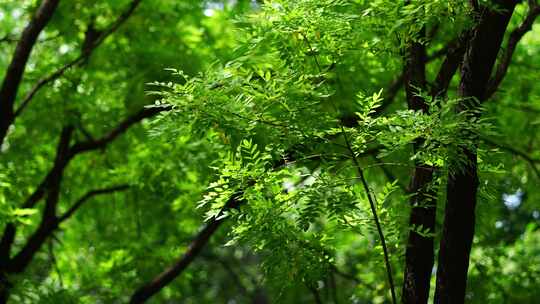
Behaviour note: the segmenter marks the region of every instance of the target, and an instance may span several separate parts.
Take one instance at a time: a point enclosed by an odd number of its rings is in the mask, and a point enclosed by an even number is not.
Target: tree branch
[[[521,150],[515,148],[510,145],[499,143],[493,140],[486,137],[482,137],[481,139],[485,142],[492,146],[499,148],[520,157],[529,163],[530,166],[539,179],[540,179],[540,171],[537,167],[537,164],[540,164],[540,159],[537,159],[533,158],[529,155]]]
[[[59,3],[59,0],[43,0],[41,4],[32,18],[23,31],[20,39],[17,44],[0,89],[0,145],[2,144],[7,134],[9,127],[15,118],[13,111],[13,107],[17,94],[18,89],[21,82],[28,59],[39,35],[50,20]]]
[[[526,33],[532,29],[532,26],[535,20],[540,14],[540,6],[534,1],[529,1],[529,10],[525,18],[520,25],[511,32],[509,37],[503,54],[496,69],[495,75],[489,80],[483,101],[489,99],[497,90],[504,78],[506,74],[517,46],[519,42]]]
[[[52,231],[56,229],[58,223],[56,215],[56,209],[59,199],[61,182],[65,166],[69,160],[69,145],[74,128],[71,125],[63,128],[60,138],[55,159],[54,169],[46,191],[47,197],[44,209],[42,213],[41,222],[37,229],[28,239],[26,243],[10,262],[8,268],[8,272],[18,273],[23,271],[31,261],[35,254],[41,247]]]
[[[64,65],[52,73],[38,80],[28,92],[27,92],[20,105],[14,113],[14,118],[20,115],[38,91],[46,85],[62,76],[69,69],[83,62],[90,57],[92,53],[104,40],[118,29],[130,16],[138,6],[142,0],[133,0],[128,7],[115,21],[86,47],[79,56]]]
[[[133,125],[146,118],[149,118],[156,115],[161,112],[170,110],[171,106],[164,106],[160,107],[156,107],[144,108],[128,117],[121,122],[106,135],[96,140],[89,140],[81,142],[78,142],[71,146],[69,150],[69,161],[78,154],[91,151],[105,148],[109,143],[122,134]],[[32,208],[43,196],[53,175],[57,171],[64,168],[56,168],[54,165],[53,167],[33,193],[29,197],[22,206],[24,208]]]
[[[218,215],[217,217],[211,219],[197,235],[191,243],[185,253],[172,265],[153,279],[137,289],[132,296],[129,302],[131,304],[143,303],[162,289],[184,271],[199,254],[203,248],[208,242],[211,236],[216,232],[219,227],[226,219]],[[225,211],[232,208],[238,208],[242,201],[241,199],[242,193],[237,193],[228,200],[220,215]]]
[[[46,241],[54,232],[58,228],[59,224],[68,219],[89,199],[97,195],[108,194],[119,191],[125,190],[130,186],[124,185],[90,191],[82,197],[65,213],[59,217],[56,216],[56,208],[58,203],[59,197],[60,184],[58,183],[49,195],[47,201],[48,206],[45,208],[49,211],[42,213],[42,220],[40,225],[33,235],[28,239],[26,243],[17,255],[12,259],[9,270],[11,272],[18,273],[24,271],[24,270],[32,260],[33,256],[38,252]]]
[[[89,140],[81,142],[76,143],[71,147],[71,151],[73,154],[77,154],[99,149],[102,149],[116,138],[124,133],[128,128],[146,118],[152,117],[161,112],[170,110],[173,107],[166,105],[165,106],[155,107],[146,107],[135,113],[127,118],[121,122],[113,129],[107,134],[95,140]]]
[[[129,185],[117,185],[119,186],[114,186],[106,188],[93,190],[89,191],[74,203],[65,213],[58,217],[58,221],[59,223],[63,222],[71,217],[76,211],[82,207],[85,202],[97,195],[109,194],[114,192],[123,191],[129,188]]]
[[[78,154],[104,148],[116,138],[125,132],[128,128],[146,118],[151,117],[163,111],[171,110],[170,106],[145,108],[128,117],[117,125],[113,130],[103,137],[93,141],[80,142],[66,148],[66,143],[69,144],[69,140],[66,133],[66,128],[64,128],[56,154],[53,166],[39,185],[23,204],[21,208],[33,208],[43,197],[47,192],[54,188],[55,184],[71,160]],[[11,247],[14,241],[16,232],[16,226],[12,223],[7,223],[0,241],[0,253],[1,261],[8,261],[10,255]],[[70,127],[69,136],[74,128]]]
[[[470,38],[470,31],[467,30],[449,43],[448,47],[446,50],[446,56],[438,71],[433,87],[431,89],[431,96],[435,98],[445,97],[450,83],[459,66],[462,61],[467,45],[467,43]]]
[[[383,92],[383,101],[380,107],[377,108],[375,115],[381,115],[393,102],[399,91],[405,82],[405,68],[404,71],[401,73],[393,80],[391,82]],[[457,48],[461,48],[462,46],[459,39],[455,39],[450,41],[447,45],[426,58],[426,64],[445,55],[450,56],[450,53],[454,51]],[[355,126],[357,122],[357,116],[353,114],[348,114],[350,115],[345,115],[340,118],[341,122],[344,126],[351,127]],[[450,80],[448,80],[448,84],[452,78],[450,76]],[[446,70],[451,71],[448,69],[444,69]],[[437,76],[442,78],[442,76]]]

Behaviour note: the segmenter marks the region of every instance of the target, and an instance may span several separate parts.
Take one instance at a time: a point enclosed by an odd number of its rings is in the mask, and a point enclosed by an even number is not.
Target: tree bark
[[[465,165],[460,161],[461,165],[451,164],[447,187],[447,200],[441,241],[440,245],[435,296],[435,303],[464,303],[465,297],[470,251],[474,234],[476,197],[478,184],[476,147],[461,147],[461,161],[466,160]],[[467,48],[461,70],[461,78],[459,90],[459,96],[463,99],[457,110],[461,112],[470,111],[475,111],[471,118],[478,116],[478,106],[485,94],[486,88],[509,21],[511,17],[517,1],[507,1],[499,0],[495,1],[501,10],[493,11],[486,7],[479,7],[479,20],[472,32],[471,39]],[[473,135],[469,134],[474,139]]]
[[[427,303],[429,296],[431,275],[434,263],[434,235],[422,235],[414,230],[410,230],[406,250],[406,255],[404,277],[402,292],[402,303]],[[411,211],[409,223],[410,227],[421,227],[424,232],[435,233],[436,213],[436,191],[430,187],[434,177],[434,168],[422,163],[417,163],[412,175],[409,190],[413,195],[410,199]],[[408,108],[417,111],[429,112],[428,103],[416,94],[418,89],[426,89],[425,65],[428,60],[424,46],[414,41],[409,48],[405,64],[406,84],[406,92]],[[455,39],[445,48],[446,56],[440,67],[431,90],[431,99],[445,98],[451,80],[456,71],[463,57],[468,36],[467,31]],[[412,146],[416,153],[421,147],[423,140],[419,138]]]
[[[431,272],[434,263],[433,248],[433,238],[429,236],[423,236],[411,229],[409,233],[406,251],[404,278],[402,290],[402,303],[428,303]],[[410,182],[409,190],[412,194],[410,201],[411,209],[409,227],[422,227],[433,232],[435,220],[435,208],[428,188],[432,180],[433,174],[433,169],[421,163],[417,163]],[[427,59],[425,45],[414,40],[410,45],[405,60],[405,90],[409,109],[428,113],[428,105],[422,97],[418,96],[420,90],[424,90],[426,86],[426,75],[425,68]],[[417,139],[412,146],[416,153],[423,143],[423,139]],[[419,34],[425,38],[425,28]]]

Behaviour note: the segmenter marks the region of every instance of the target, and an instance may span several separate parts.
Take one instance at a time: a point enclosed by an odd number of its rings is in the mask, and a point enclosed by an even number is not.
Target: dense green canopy
[[[255,1],[135,0],[0,0],[0,303],[312,303],[537,303],[540,293],[540,49],[540,5],[539,1],[339,0]]]

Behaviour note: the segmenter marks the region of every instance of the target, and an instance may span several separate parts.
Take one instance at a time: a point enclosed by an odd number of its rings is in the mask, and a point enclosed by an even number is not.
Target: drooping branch
[[[366,194],[370,206],[371,212],[376,228],[383,252],[386,273],[390,289],[390,292],[393,304],[397,304],[397,301],[391,266],[389,258],[389,254],[384,234],[379,218],[375,199],[367,181],[365,177],[364,168],[361,167],[356,153],[355,153],[348,135],[342,123],[339,125],[341,135],[342,135],[346,145],[345,148],[350,155],[354,167],[361,182],[361,184]],[[308,48],[312,53],[315,53],[313,48],[309,40],[305,34],[301,33]],[[316,54],[313,58],[319,73],[323,73]],[[335,112],[338,112],[336,105],[332,102],[331,104]]]
[[[43,0],[31,20],[24,29],[20,38],[15,48],[13,55],[6,72],[0,91],[0,145],[2,144],[7,134],[9,127],[15,118],[13,110],[14,103],[16,98],[19,86],[22,80],[26,65],[31,53],[39,35],[50,20],[58,5],[59,0]]]
[[[223,219],[218,220],[212,219],[197,235],[192,242],[185,253],[172,265],[153,279],[135,291],[131,298],[130,303],[143,303],[158,292],[182,273],[197,256],[213,234],[216,232]],[[392,84],[390,87],[391,97],[395,96],[403,83],[404,75],[400,75]],[[278,161],[274,167],[278,166],[282,163]],[[381,229],[380,225],[377,220],[378,228]],[[387,267],[390,262],[386,259]],[[375,207],[373,202],[373,207]]]
[[[22,100],[20,106],[15,110],[14,117],[18,117],[38,92],[41,89],[46,85],[59,78],[69,69],[82,63],[89,58],[95,49],[102,44],[105,39],[116,31],[132,14],[142,0],[133,0],[125,11],[119,15],[115,21],[105,30],[100,32],[100,34],[89,42],[81,52],[79,56],[62,66],[50,74],[38,80],[26,94]]]
[[[483,99],[486,100],[490,98],[497,90],[506,75],[516,48],[519,42],[526,33],[530,31],[535,20],[540,14],[540,5],[533,0],[529,1],[529,9],[527,15],[520,25],[511,32],[505,47],[505,51],[504,51],[496,69],[495,75],[490,80],[487,87],[485,95]]]
[[[195,237],[186,251],[178,260],[158,275],[153,279],[137,289],[132,296],[130,302],[131,304],[138,303],[143,303],[161,290],[170,283],[184,271],[194,260],[200,253],[203,248],[208,242],[210,238],[217,230],[222,223],[227,218],[220,218],[219,215],[215,218],[211,219]],[[291,150],[286,153],[287,156],[275,161],[272,165],[273,169],[279,168],[287,164],[290,164],[296,161],[296,156]],[[222,210],[222,212],[232,208],[238,208],[242,203],[241,196],[241,192],[232,196]],[[363,153],[358,155],[357,157],[374,154],[379,148],[369,149]],[[253,182],[247,184],[247,187],[252,186]],[[303,183],[300,180],[299,184]]]

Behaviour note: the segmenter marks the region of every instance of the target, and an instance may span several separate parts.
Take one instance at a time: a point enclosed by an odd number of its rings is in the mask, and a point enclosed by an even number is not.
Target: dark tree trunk
[[[424,231],[432,234],[422,235],[415,230],[410,231],[406,249],[406,256],[402,296],[402,303],[427,303],[429,297],[430,283],[434,261],[434,239],[433,234],[435,230],[437,201],[436,196],[436,190],[431,187],[435,168],[429,166],[425,164],[417,163],[412,175],[409,190],[414,195],[410,197],[411,211],[409,223],[409,227],[421,227]],[[418,43],[411,43],[405,67],[406,83],[406,92],[409,109],[418,110],[425,112],[429,111],[428,105],[421,97],[417,96],[416,88],[426,89],[425,62],[427,61],[425,47]],[[435,99],[444,98],[451,80],[463,58],[469,33],[465,32],[449,44],[445,59],[440,67],[431,90],[431,98]],[[420,149],[423,141],[419,138],[413,145],[415,153]]]
[[[403,288],[402,293],[402,303],[427,303],[429,296],[431,274],[434,262],[433,241],[433,235],[421,235],[416,230],[410,229],[406,252],[406,256]],[[433,179],[433,172],[432,168],[424,168],[417,166],[414,171],[411,183],[411,190],[415,192],[411,198],[410,203],[412,207],[409,222],[409,227],[422,227],[423,231],[434,233],[436,213],[436,202],[433,191],[429,188]]]
[[[429,296],[430,279],[434,261],[433,246],[433,237],[419,234],[416,230],[410,229],[406,252],[406,256],[403,287],[402,292],[402,303],[427,303]],[[410,201],[411,211],[409,223],[409,227],[421,227],[433,233],[435,220],[435,205],[432,199],[433,195],[429,188],[433,178],[433,169],[424,164],[417,163],[410,182],[409,190],[412,194]],[[424,99],[418,95],[418,90],[424,90],[426,86],[425,66],[426,60],[426,50],[423,44],[412,41],[405,59],[405,89],[407,98],[408,108],[417,111],[428,112],[428,106]],[[414,144],[414,152],[418,151],[423,143],[423,139],[418,139]],[[420,35],[425,36],[425,30],[421,31]]]
[[[6,304],[9,297],[9,292],[10,284],[7,278],[7,274],[4,270],[0,270],[0,304]]]
[[[462,159],[466,161],[466,165],[451,165],[447,188],[447,200],[438,262],[437,283],[435,294],[435,303],[464,303],[465,297],[470,251],[474,234],[476,197],[478,184],[477,167],[477,157],[475,147],[462,147],[460,152]],[[510,18],[517,2],[498,0],[497,3],[501,9],[496,12],[482,6],[479,11],[479,20],[473,31],[462,65],[459,94],[463,99],[457,111],[477,110],[484,96],[489,78],[504,36]],[[470,114],[473,118],[479,114]]]

